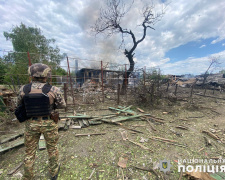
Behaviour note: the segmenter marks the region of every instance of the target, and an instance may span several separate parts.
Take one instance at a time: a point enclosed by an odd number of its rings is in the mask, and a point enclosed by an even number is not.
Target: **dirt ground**
[[[206,95],[218,97],[216,98],[206,97],[195,95],[191,98],[183,98],[173,103],[167,99],[162,99],[158,106],[132,106],[131,110],[140,113],[137,108],[144,109],[144,113],[164,120],[166,123],[160,123],[148,118],[152,126],[144,119],[135,119],[122,122],[123,126],[142,132],[143,133],[135,133],[132,131],[124,129],[119,125],[106,123],[79,129],[70,129],[66,131],[59,131],[60,138],[58,144],[60,155],[61,168],[58,180],[86,180],[93,174],[90,179],[97,180],[116,180],[120,179],[145,180],[150,180],[157,179],[155,173],[135,168],[138,167],[144,169],[154,169],[158,176],[158,179],[173,180],[178,180],[180,175],[178,171],[178,160],[201,159],[225,159],[225,151],[224,147],[225,137],[225,123],[224,121],[225,113],[225,97],[225,93],[215,92],[215,95],[208,91]],[[6,180],[9,179],[19,179],[23,173],[22,166],[17,172],[12,175],[6,175],[22,162],[24,157],[24,146],[20,146],[4,153],[0,154],[0,179]],[[35,164],[35,169],[36,179],[48,179],[47,154],[46,150],[38,151]],[[94,115],[111,114],[114,112],[106,109],[109,107],[118,107],[115,102],[108,101],[103,104],[79,107],[79,111],[84,112],[88,115]],[[7,131],[9,134],[23,128],[23,125],[15,121],[8,127],[1,127],[0,131]],[[173,167],[167,173],[161,172],[158,167],[160,161],[167,159]],[[92,133],[101,133],[105,131],[105,135],[81,136],[76,138],[75,134]],[[202,132],[203,130],[212,132],[218,136],[220,140],[215,140],[205,133]],[[176,141],[172,143],[166,143],[153,138],[155,137],[165,138]],[[118,164],[122,159],[127,162],[125,167],[121,168]],[[121,132],[127,133],[129,141],[122,139]],[[206,146],[205,137],[211,141],[211,145]],[[132,142],[138,143],[148,148],[147,150]],[[177,126],[187,127],[187,129],[182,129]],[[123,106],[133,105],[124,103]],[[184,175],[181,179],[188,179]]]

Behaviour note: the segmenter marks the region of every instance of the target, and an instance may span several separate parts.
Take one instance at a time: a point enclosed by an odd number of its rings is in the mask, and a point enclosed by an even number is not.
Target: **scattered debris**
[[[149,120],[147,118],[146,120],[150,126],[152,130],[157,131],[153,126]]]
[[[145,112],[145,111],[139,108],[136,109],[143,113]]]
[[[95,168],[94,168],[88,179],[88,180],[92,180],[91,179],[95,171]]]
[[[202,179],[203,180],[217,180],[213,178],[206,172],[197,172],[199,171],[195,172],[197,171],[195,170],[191,172],[187,172],[186,171],[185,176],[188,176],[188,178],[192,178],[194,180]]]
[[[175,135],[179,136],[183,136],[183,134],[179,132],[174,131],[176,130],[171,129],[169,130],[175,134]]]
[[[150,172],[151,172],[156,175],[157,179],[160,179],[160,177],[154,169],[150,168],[147,169],[145,168],[134,166],[133,165],[134,168],[145,171]]]
[[[122,117],[115,119],[111,120],[111,122],[118,122],[125,121],[131,119],[138,118],[143,116],[145,115],[132,115],[134,116]]]
[[[126,141],[127,139],[128,141],[127,131],[121,131],[120,134],[121,132],[122,139]]]
[[[151,136],[152,139],[157,139],[169,142],[177,142],[177,141],[163,138],[154,136]]]
[[[205,133],[211,137],[216,140],[217,140],[221,139],[216,135],[208,131],[203,130],[202,133]]]
[[[71,124],[69,128],[72,129],[81,129],[83,127],[80,126],[72,125]]]
[[[110,110],[113,110],[126,113],[131,115],[135,115],[136,113],[135,112],[131,112],[126,110],[114,108],[113,107],[109,107]]]
[[[211,145],[211,140],[204,136],[205,141],[206,145],[207,146],[211,146],[212,144]]]
[[[128,141],[136,145],[141,147],[143,149],[148,150],[152,152],[154,152],[152,150],[147,147],[146,147],[141,144],[128,139],[127,138]]]
[[[178,128],[185,130],[188,130],[189,128],[185,126],[181,125],[175,127]]]
[[[94,133],[82,134],[78,134],[74,135],[77,137],[78,136],[86,136],[99,135],[103,135],[107,133],[103,132],[101,133]]]
[[[119,158],[118,165],[119,166],[122,168],[126,168],[126,166],[128,161],[128,157],[127,156],[123,156]]]
[[[140,141],[141,143],[148,142],[148,139],[141,137]]]
[[[205,149],[204,147],[200,149],[197,151],[199,152]]]
[[[182,144],[178,144],[173,142],[171,142],[165,139],[164,141],[162,138],[155,138],[151,137],[149,138],[155,140],[160,141],[166,143],[170,145],[174,145],[180,147],[186,148],[187,146]],[[173,140],[172,139],[172,141],[173,141]],[[176,142],[176,141],[175,140],[175,142]]]

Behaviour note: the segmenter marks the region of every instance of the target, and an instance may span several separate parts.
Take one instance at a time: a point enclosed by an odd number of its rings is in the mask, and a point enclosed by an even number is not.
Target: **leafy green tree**
[[[21,22],[20,26],[16,26],[12,28],[11,32],[4,32],[5,39],[11,41],[13,46],[14,52],[9,54],[3,58],[7,62],[11,64],[7,73],[8,75],[5,80],[7,81],[11,81],[12,77],[16,80],[18,76],[22,84],[28,82],[28,76],[24,76],[24,74],[27,74],[28,64],[28,56],[27,51],[30,55],[31,63],[44,63],[49,65],[54,68],[51,70],[54,72],[58,70],[57,65],[59,65],[63,57],[60,53],[60,49],[56,46],[54,46],[55,40],[53,39],[47,39],[42,33],[41,29],[36,27],[29,27],[22,23]]]
[[[7,67],[3,60],[4,59],[0,57],[0,84],[3,84],[4,82],[4,76],[7,71]]]

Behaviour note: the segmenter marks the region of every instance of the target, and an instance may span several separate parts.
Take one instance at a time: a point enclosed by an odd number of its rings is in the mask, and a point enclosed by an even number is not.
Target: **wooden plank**
[[[81,129],[81,126],[71,125],[68,127],[71,129]]]
[[[127,120],[137,118],[144,116],[145,115],[133,115],[135,116],[122,117],[115,119],[111,120],[111,122],[118,122]]]
[[[88,120],[83,120],[84,125],[87,127],[89,126],[89,124]]]
[[[85,127],[85,126],[82,120],[78,120],[78,122],[81,127],[81,128]]]
[[[91,119],[91,121],[95,121],[99,120],[104,119],[115,117],[118,115],[113,114],[115,115],[105,116],[103,117],[99,117]]]
[[[136,114],[133,112],[129,112],[126,110],[117,109],[112,107],[109,107],[110,110],[113,110],[126,113],[132,115]]]
[[[13,134],[8,137],[4,138],[5,139],[0,140],[0,144],[2,144],[14,139],[20,136],[24,135],[24,132],[20,132],[20,133]]]
[[[3,147],[1,144],[0,149],[0,153],[11,149],[19,146],[24,144],[24,139],[22,138],[23,139],[15,140],[15,142],[13,141],[14,142],[6,147]]]
[[[120,109],[123,111],[127,111],[129,109],[133,106],[131,104],[130,106],[123,108]],[[119,112],[115,113],[118,114],[123,113],[121,111]]]
[[[18,172],[18,170],[24,163],[25,162],[21,162],[20,164],[8,173],[7,174],[7,175],[11,175],[15,173],[17,170]]]
[[[145,112],[145,111],[139,108],[136,109],[143,113]]]
[[[89,120],[89,124],[92,125],[98,125],[103,123],[101,121],[97,121]]]
[[[67,122],[66,120],[66,125],[69,126],[71,125],[71,120],[70,118]]]

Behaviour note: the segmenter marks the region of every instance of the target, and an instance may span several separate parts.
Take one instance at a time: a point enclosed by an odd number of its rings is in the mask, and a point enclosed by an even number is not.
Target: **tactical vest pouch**
[[[24,96],[24,102],[26,110],[27,116],[33,117],[36,116],[46,116],[50,115],[51,111],[52,110],[50,105],[49,98],[48,96],[42,93],[37,93],[33,94],[29,94]]]
[[[23,90],[25,94],[23,98],[23,100],[22,104],[18,106],[15,110],[15,114],[19,122],[23,122],[30,118],[30,117],[37,116],[46,116],[50,115],[51,111],[53,108],[50,104],[48,95],[47,94],[50,90],[52,86],[48,84],[45,84],[42,89],[42,93],[30,94],[29,94],[31,90],[31,85],[32,85],[31,83],[24,86]]]
[[[27,116],[25,106],[23,102],[22,104],[21,104],[18,106],[17,107],[15,110],[15,115],[16,117],[19,121],[21,123],[25,121],[31,117],[29,117]]]

